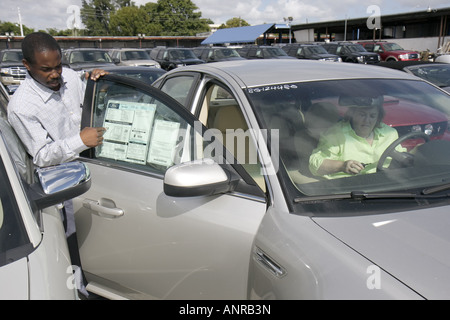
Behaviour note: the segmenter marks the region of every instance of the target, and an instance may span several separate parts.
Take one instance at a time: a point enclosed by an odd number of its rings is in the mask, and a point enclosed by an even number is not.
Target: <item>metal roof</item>
[[[201,43],[202,45],[211,44],[237,43],[245,43],[254,42],[255,40],[274,26],[274,24],[264,24],[262,25],[250,26],[224,29],[220,29],[206,39]]]

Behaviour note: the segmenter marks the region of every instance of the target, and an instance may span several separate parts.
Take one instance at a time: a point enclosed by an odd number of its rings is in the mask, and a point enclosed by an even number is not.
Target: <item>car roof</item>
[[[418,78],[401,71],[376,66],[345,63],[328,63],[320,61],[296,59],[292,60],[263,59],[259,60],[243,60],[220,62],[183,67],[183,71],[195,70],[207,73],[212,73],[221,76],[225,78],[231,76],[235,79],[240,82],[241,87],[252,87],[276,84],[309,81],[347,79],[370,79],[374,78],[397,79],[397,78],[406,79],[418,80]],[[276,72],[268,72],[268,70],[276,70]]]
[[[446,63],[441,63],[429,61],[387,61],[383,62],[380,62],[379,65],[385,67],[401,70],[406,67],[421,65],[435,65],[444,64]]]

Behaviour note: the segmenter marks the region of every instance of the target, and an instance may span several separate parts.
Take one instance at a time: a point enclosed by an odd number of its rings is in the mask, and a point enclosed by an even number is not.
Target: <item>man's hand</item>
[[[98,146],[102,144],[103,140],[103,135],[106,130],[106,128],[100,127],[88,127],[83,129],[80,133],[81,138],[83,142],[86,146],[90,148]]]
[[[93,69],[91,73],[87,72],[85,74],[85,79],[88,80],[89,76],[91,80],[95,81],[102,76],[103,76],[110,73],[102,69]]]

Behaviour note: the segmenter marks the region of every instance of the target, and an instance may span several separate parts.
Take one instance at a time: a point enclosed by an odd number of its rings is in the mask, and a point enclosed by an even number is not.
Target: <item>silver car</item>
[[[450,142],[447,123],[450,115],[450,95],[425,81],[403,72],[371,66],[352,64],[325,64],[314,61],[264,59],[189,66],[166,73],[151,86],[110,74],[95,82],[88,81],[87,99],[83,112],[83,126],[100,125],[107,128],[103,145],[84,153],[81,158],[89,167],[93,182],[89,191],[74,200],[81,259],[90,291],[112,299],[448,299],[450,283],[450,211],[448,193],[450,178]],[[314,176],[308,170],[307,162],[322,132],[341,119],[351,101],[367,102],[375,91],[383,97],[386,123],[398,130],[400,138],[387,148],[378,162],[367,164],[370,173],[330,180]],[[396,145],[402,145],[408,152],[395,152]]]
[[[6,119],[6,105],[8,101],[8,96],[1,85],[0,96],[0,284],[0,300],[78,299],[77,283],[75,273],[79,268],[72,266],[63,226],[62,217],[61,202],[81,194],[89,188],[91,181],[86,166],[82,163],[74,162],[48,168],[35,170],[23,146]]]
[[[151,59],[149,54],[146,49],[126,48],[119,49],[110,49],[109,53],[114,63],[119,66],[138,66],[159,68],[161,67],[159,63],[155,60]]]

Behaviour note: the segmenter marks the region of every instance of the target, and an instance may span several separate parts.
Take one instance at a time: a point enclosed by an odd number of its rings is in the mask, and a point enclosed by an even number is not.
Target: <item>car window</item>
[[[161,90],[176,100],[183,105],[187,106],[186,105],[189,94],[195,80],[194,76],[185,75],[187,76],[181,76],[170,78],[166,80],[161,88]]]
[[[29,244],[29,240],[24,226],[16,199],[11,186],[3,163],[3,159],[0,156],[0,266],[2,266],[12,262],[20,258],[25,255],[21,248]]]
[[[238,163],[240,163],[262,190],[266,190],[264,178],[262,174],[261,164],[258,159],[257,150],[244,116],[236,99],[225,87],[217,83],[213,82],[206,86],[206,90],[203,101],[201,103],[201,109],[199,119],[207,128],[216,130],[220,137],[221,142],[234,157]]]
[[[173,111],[171,106],[164,101],[134,87],[106,80],[99,80],[96,86],[96,93],[97,98],[94,105],[94,114],[93,121],[95,126],[104,126],[107,130],[104,135],[104,141],[102,145],[95,148],[95,158],[122,166],[159,174],[164,174],[167,169],[175,164],[203,158],[202,140],[197,136],[193,134],[193,129],[180,114]],[[199,142],[199,148],[194,146]]]

